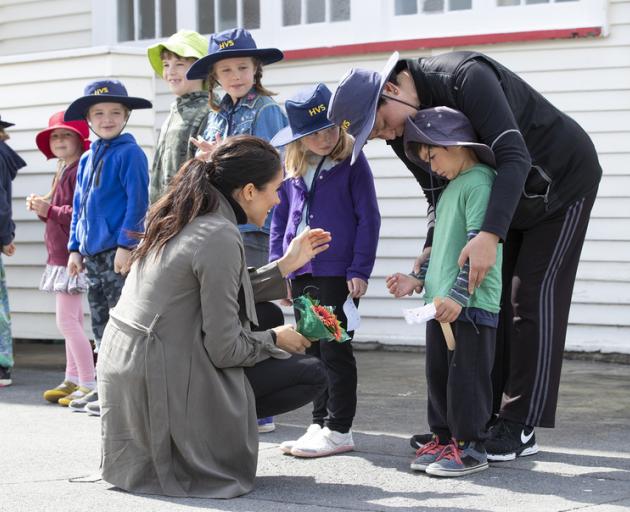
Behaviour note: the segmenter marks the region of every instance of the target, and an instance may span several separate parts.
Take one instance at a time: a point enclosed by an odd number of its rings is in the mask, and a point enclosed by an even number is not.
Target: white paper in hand
[[[430,320],[435,318],[436,311],[434,303],[430,303],[425,306],[411,309],[404,309],[403,312],[405,319],[408,324],[419,324],[424,323]]]
[[[343,310],[346,316],[347,320],[347,331],[353,331],[359,328],[361,320],[361,318],[357,308],[354,303],[352,297],[348,296],[347,300],[343,303]]]

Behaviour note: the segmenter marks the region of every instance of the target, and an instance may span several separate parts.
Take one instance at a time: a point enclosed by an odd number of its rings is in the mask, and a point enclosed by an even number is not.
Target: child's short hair
[[[161,48],[163,49],[160,52],[160,59],[173,58],[174,58],[190,62],[196,62],[198,59],[194,57],[183,57],[180,55],[165,48]]]
[[[214,74],[214,66],[213,66],[208,76],[207,80],[209,92],[209,99],[208,104],[211,109],[217,113],[220,109],[220,99],[215,93],[215,89],[219,88],[220,85]],[[261,83],[263,71],[263,66],[261,61],[253,57],[249,57],[252,59],[255,68],[254,75],[254,87],[258,94],[265,96],[272,96],[277,94],[265,88]]]
[[[285,170],[288,177],[300,177],[304,175],[307,169],[309,161],[309,151],[305,148],[300,139],[286,145],[285,156]],[[353,139],[344,129],[340,129],[339,139],[335,147],[329,157],[335,162],[341,162],[352,155]]]

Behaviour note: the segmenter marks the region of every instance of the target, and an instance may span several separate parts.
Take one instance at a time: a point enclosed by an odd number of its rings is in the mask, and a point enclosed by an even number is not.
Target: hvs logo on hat
[[[109,88],[107,87],[103,87],[93,90],[95,91],[91,94],[96,95],[105,94],[109,93]]]
[[[309,116],[314,116],[322,112],[326,111],[326,106],[323,104],[321,104],[317,106],[309,109],[308,112],[309,112]]]
[[[341,128],[345,130],[347,130],[351,124],[349,120],[343,120],[343,122],[341,124]]]
[[[233,47],[235,44],[233,40],[229,40],[227,41],[221,42],[219,45],[219,49],[224,49],[229,47]]]

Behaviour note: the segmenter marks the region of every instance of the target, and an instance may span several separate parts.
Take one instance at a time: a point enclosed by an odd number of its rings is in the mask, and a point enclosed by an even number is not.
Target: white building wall
[[[59,49],[89,47],[92,43],[92,15],[91,2],[87,0],[0,0],[0,56],[7,55],[47,51]]]
[[[582,124],[594,140],[605,172],[585,244],[574,293],[567,344],[567,349],[630,352],[630,134],[630,0],[612,0],[608,12],[608,36],[597,38],[541,41],[466,47],[486,53],[514,70],[555,104]],[[30,164],[16,179],[14,197],[18,252],[13,259],[5,258],[16,337],[59,338],[54,323],[54,305],[51,297],[36,291],[44,260],[43,225],[22,208],[27,193],[47,190],[54,167],[34,149],[34,134],[44,126],[48,116],[81,94],[82,87],[89,80],[103,76],[115,76],[127,83],[130,93],[155,99],[156,113],[136,112],[128,127],[150,155],[156,131],[166,115],[171,99],[162,81],[154,80],[142,49],[110,50],[96,49],[0,58],[0,111],[5,118],[17,121],[12,144]],[[400,309],[421,304],[416,298],[396,301],[388,297],[383,278],[393,271],[407,271],[424,242],[426,205],[417,182],[382,142],[374,140],[365,149],[375,174],[383,221],[377,263],[367,296],[361,302],[363,325],[356,339],[391,344],[423,344],[423,329],[404,325]],[[297,61],[285,61],[266,68],[264,84],[278,93],[280,103],[300,87],[322,80],[334,89],[339,78],[353,65],[379,70],[389,54],[383,53]],[[462,48],[441,48],[433,50],[405,52],[402,57],[429,55]],[[4,21],[3,10],[23,2],[0,0],[0,23]],[[78,2],[62,0],[58,3],[76,8]],[[1,56],[6,39],[0,39]],[[1,23],[0,38],[4,36]]]

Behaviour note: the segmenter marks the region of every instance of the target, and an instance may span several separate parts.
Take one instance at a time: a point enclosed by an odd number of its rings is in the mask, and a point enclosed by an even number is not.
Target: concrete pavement
[[[322,459],[302,460],[280,454],[278,443],[301,435],[310,418],[308,407],[276,418],[277,431],[262,435],[256,489],[247,496],[231,500],[176,499],[126,494],[103,482],[69,482],[71,478],[95,474],[98,468],[99,420],[43,401],[41,391],[58,383],[62,377],[63,349],[60,345],[17,344],[14,386],[0,390],[0,512],[43,511],[183,511],[198,510],[275,512],[472,510],[549,511],[582,510],[590,512],[629,511],[630,503],[630,366],[580,361],[565,361],[556,430],[537,429],[540,454],[492,466],[488,471],[457,479],[437,479],[409,470],[413,453],[408,444],[409,434],[426,430],[423,354],[414,352],[357,351],[359,370],[359,406],[354,428],[356,452]]]

